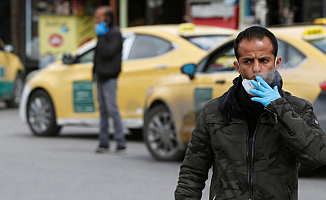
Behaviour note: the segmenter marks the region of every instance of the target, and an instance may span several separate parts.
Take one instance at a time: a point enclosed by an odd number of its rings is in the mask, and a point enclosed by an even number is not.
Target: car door
[[[145,99],[147,89],[153,82],[164,76],[177,70],[176,68],[171,68],[173,60],[173,51],[175,48],[172,42],[162,38],[146,34],[134,34],[133,43],[128,56],[124,56],[124,59],[122,67],[122,72],[119,76],[118,81],[118,104],[122,118],[126,121],[130,120],[135,122],[139,121],[140,127],[143,115],[143,110]]]
[[[8,64],[9,64],[8,61],[9,57],[6,52],[3,51],[0,46],[0,99],[3,99],[10,98],[11,93],[13,88],[13,82],[9,82],[9,76],[10,70]]]
[[[209,100],[221,96],[233,85],[232,80],[240,75],[239,74],[233,64],[236,60],[233,48],[233,41],[227,43],[213,52],[200,62],[197,66],[197,71],[195,74],[194,80],[192,81],[193,87],[193,102],[194,110],[196,118],[197,118],[204,104]]]
[[[96,42],[94,41],[78,50],[75,56],[75,60],[73,64],[69,65],[65,65],[61,66],[63,70],[62,77],[62,81],[60,81],[61,94],[63,95],[61,99],[64,99],[64,102],[71,102],[69,103],[65,103],[65,111],[60,113],[65,113],[62,117],[77,118],[82,118],[89,119],[86,123],[92,124],[96,124],[96,121],[99,116],[96,85],[93,81],[93,77],[92,72],[94,64],[93,60],[94,58]],[[123,40],[123,44],[122,61],[128,57],[133,41],[133,34],[122,34]],[[95,119],[94,122],[90,120]]]
[[[56,66],[60,77],[60,82],[59,80],[56,89],[61,92],[56,92],[56,96],[53,98],[57,98],[59,102],[57,104],[57,113],[59,117],[59,121],[74,119],[87,118],[93,118],[98,116],[96,112],[96,100],[94,95],[96,92],[94,89],[92,78],[92,73],[94,53],[95,53],[94,48],[97,42],[93,41],[85,46],[78,50],[74,58],[74,64],[69,64],[61,63]]]
[[[212,52],[199,62],[196,67],[196,71],[193,77],[185,77],[185,75],[179,76],[180,81],[173,88],[169,88],[170,92],[174,91],[173,99],[169,106],[173,114],[176,130],[180,133],[179,140],[184,142],[189,141],[191,134],[190,134],[203,107],[206,102],[212,99],[220,96],[227,91],[232,84],[233,79],[239,75],[232,63],[236,60],[233,50],[233,41],[231,41],[226,43]]]

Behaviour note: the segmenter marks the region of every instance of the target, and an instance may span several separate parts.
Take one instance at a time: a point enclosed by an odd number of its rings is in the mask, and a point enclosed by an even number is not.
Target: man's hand
[[[251,83],[258,89],[249,89],[249,91],[255,94],[260,97],[252,97],[251,100],[254,101],[258,102],[262,104],[266,107],[273,101],[281,97],[278,91],[278,87],[276,85],[273,90],[262,78],[258,77],[257,78],[257,83],[255,80],[251,80]]]
[[[98,24],[96,24],[95,29],[97,35],[104,35],[109,31],[109,27],[106,26],[104,21],[103,21]]]

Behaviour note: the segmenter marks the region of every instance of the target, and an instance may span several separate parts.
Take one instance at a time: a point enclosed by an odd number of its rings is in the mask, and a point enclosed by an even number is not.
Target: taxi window
[[[83,54],[78,57],[76,63],[82,63],[93,62],[95,51],[95,49],[91,49],[91,50],[86,52],[86,53]]]
[[[205,72],[208,73],[216,72],[229,71],[235,71],[236,69],[234,66],[233,62],[237,60],[236,59],[233,47],[233,42],[231,42],[223,48],[223,50],[218,53],[213,53],[211,58],[209,58],[205,68]]]
[[[280,69],[287,69],[297,67],[302,60],[305,59],[305,55],[302,53],[297,49],[291,45],[281,40],[278,40],[278,55],[276,56],[280,56],[282,59],[280,67]]]
[[[157,37],[146,35],[137,35],[129,57],[129,59],[141,59],[154,57],[162,55],[168,52],[173,49],[171,43],[167,41]]]
[[[196,72],[203,72],[207,73],[227,71],[235,71],[236,69],[233,63],[236,59],[233,47],[234,42],[232,41],[215,50],[214,52],[202,60],[197,66]],[[278,55],[276,56],[281,56],[282,58],[280,69],[285,69],[297,67],[301,61],[305,59],[305,55],[297,49],[291,45],[281,40],[278,40]]]
[[[195,45],[204,50],[208,50],[217,45],[228,37],[228,35],[203,35],[201,36],[183,37],[184,38]]]
[[[321,39],[313,40],[308,41],[308,42],[317,48],[325,54],[326,54],[326,38]]]
[[[128,60],[130,51],[131,51],[132,45],[135,39],[135,34],[131,32],[127,32],[129,33],[123,33],[122,36],[123,40],[122,57],[122,61]]]

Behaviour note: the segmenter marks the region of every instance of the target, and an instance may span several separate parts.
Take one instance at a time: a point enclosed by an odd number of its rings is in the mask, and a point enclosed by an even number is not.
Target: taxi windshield
[[[326,54],[326,38],[322,38],[322,39],[313,40],[309,41],[308,42],[317,48],[325,54]]]
[[[184,38],[190,42],[194,44],[200,48],[206,51],[215,46],[228,37],[228,35],[202,35],[200,36],[188,36],[190,37],[185,36],[182,38]]]

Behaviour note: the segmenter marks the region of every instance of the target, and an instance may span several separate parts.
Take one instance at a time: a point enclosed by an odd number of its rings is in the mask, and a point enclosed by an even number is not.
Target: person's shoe
[[[99,146],[96,150],[95,152],[98,153],[108,153],[109,152],[109,148],[107,147]]]
[[[127,148],[122,146],[117,146],[116,150],[115,151],[116,154],[120,154],[121,155],[126,154],[126,152]]]

